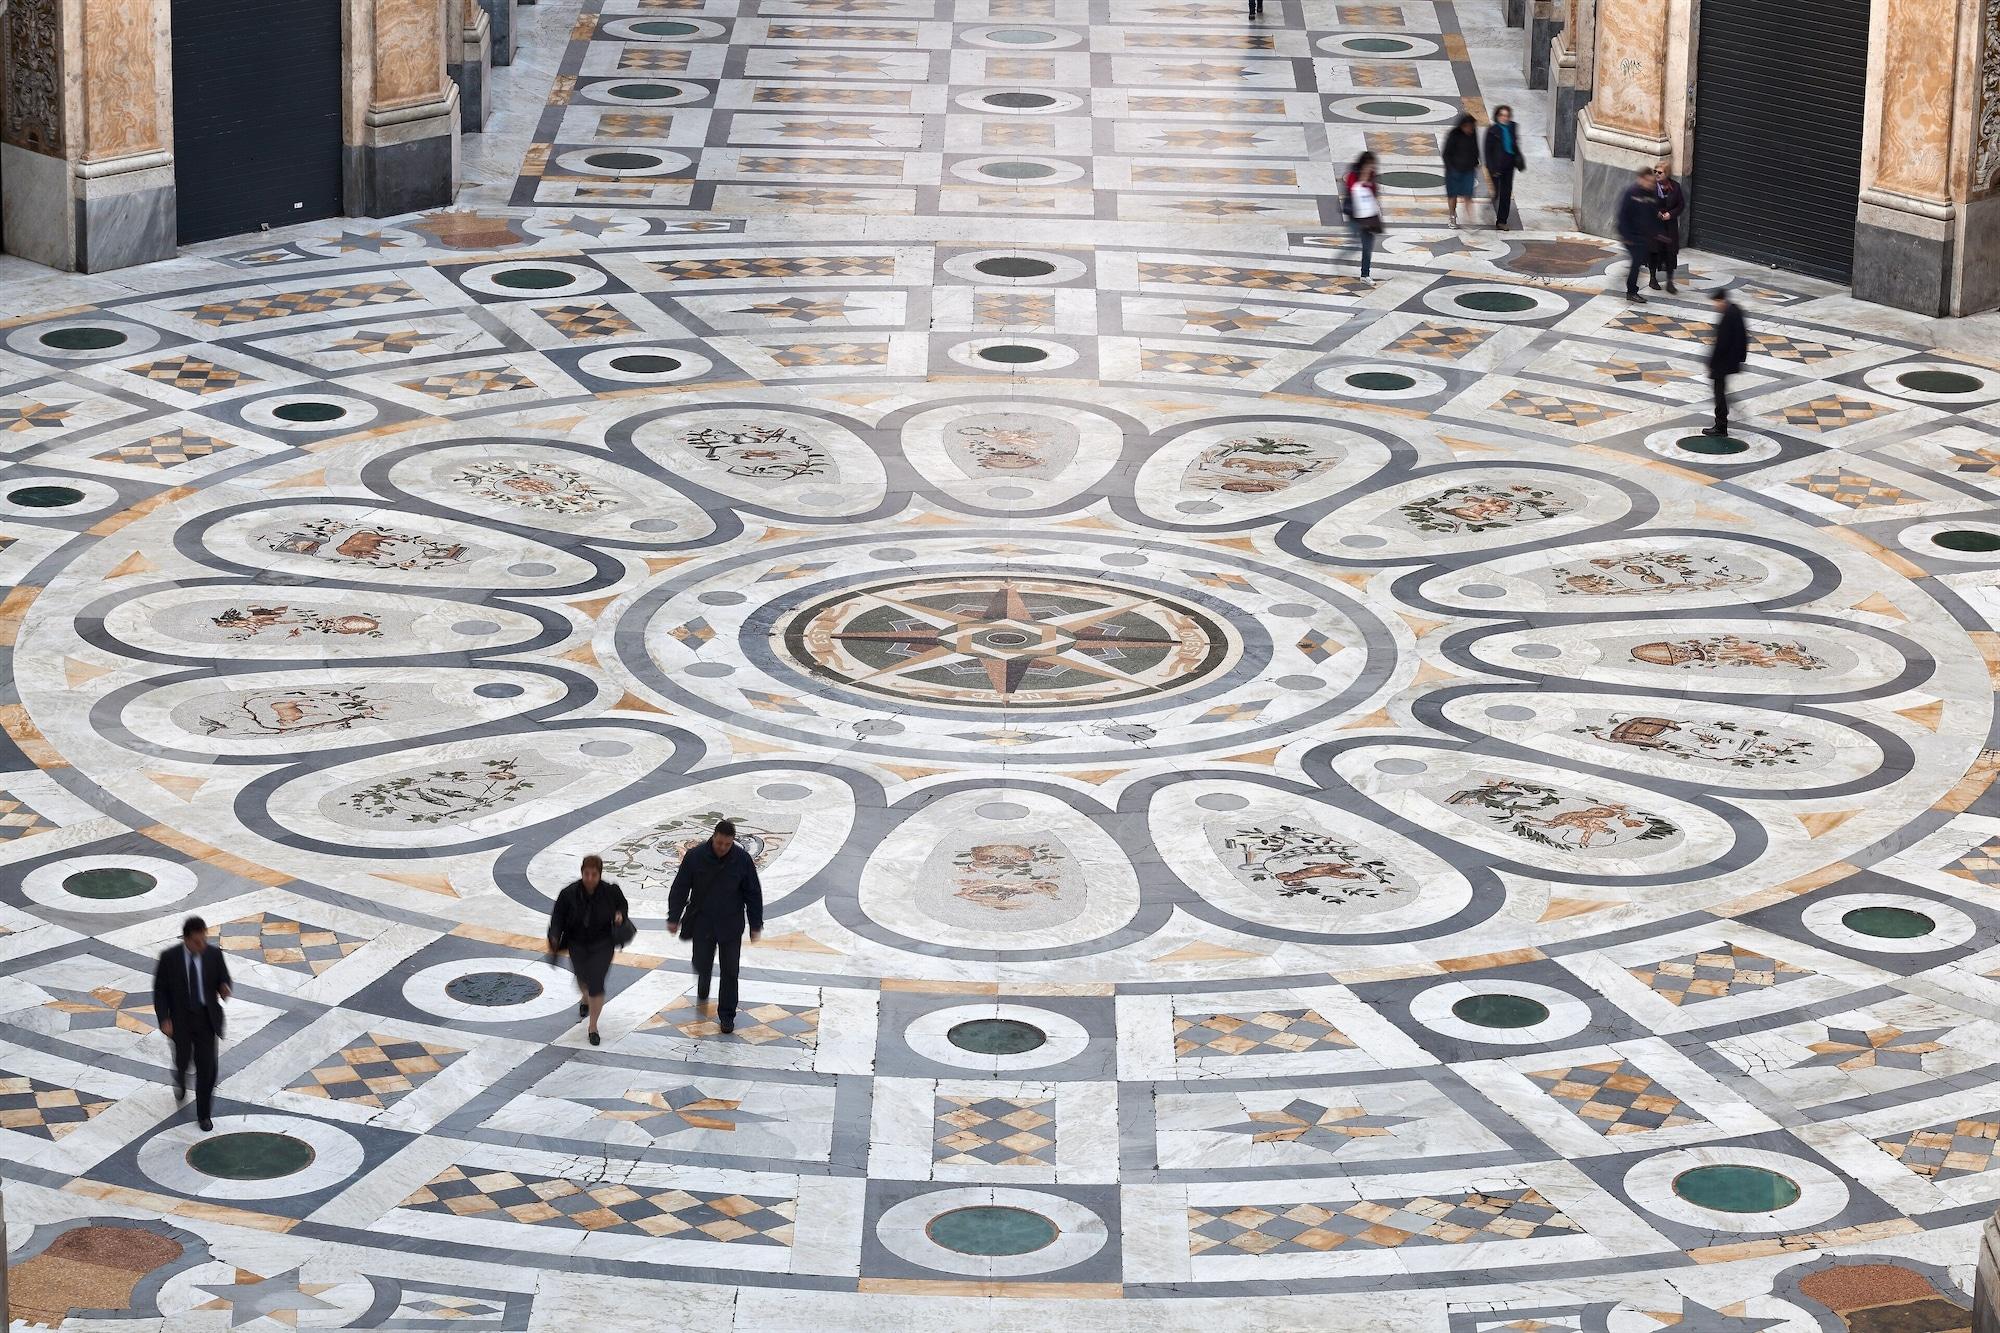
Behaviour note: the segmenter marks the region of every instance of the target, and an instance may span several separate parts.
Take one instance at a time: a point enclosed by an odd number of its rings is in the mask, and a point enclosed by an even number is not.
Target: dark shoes
[[[578,1013],[579,1017],[587,1017],[589,1009],[587,1000],[579,1003]]]
[[[1670,294],[1678,294],[1678,289],[1674,282],[1670,279],[1666,284],[1665,290]]]
[[[174,1100],[177,1106],[186,1099],[186,1088],[184,1080],[176,1078],[174,1084]]]
[[[733,1019],[725,1019],[720,1024],[720,1032],[723,1034],[732,1034],[734,1030],[734,1024]]]
[[[1647,303],[1647,298],[1640,292],[1635,290],[1626,292],[1626,299],[1632,302],[1642,304]]]
[[[1649,280],[1649,290],[1659,290],[1661,285],[1657,278]]]
[[[590,1031],[588,1035],[589,1044],[594,1047],[601,1045],[601,1038],[599,1033],[595,1031]]]
[[[1703,429],[1700,433],[1705,436],[1715,438],[1722,438],[1727,436],[1727,429],[1724,427],[1710,426]]]
[[[201,1131],[205,1133],[211,1132],[213,1128],[212,1121],[205,1117],[200,1119],[199,1124]]]

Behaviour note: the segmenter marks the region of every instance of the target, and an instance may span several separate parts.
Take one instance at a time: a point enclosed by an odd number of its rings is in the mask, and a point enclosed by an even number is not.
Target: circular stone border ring
[[[906,1261],[931,1270],[977,1277],[1015,1277],[1059,1271],[1080,1264],[1101,1250],[1110,1237],[1105,1222],[1096,1213],[1062,1196],[1017,1188],[969,1187],[924,1193],[888,1208],[876,1221],[876,1235],[885,1248]],[[939,1217],[958,1210],[979,1207],[1012,1208],[1040,1215],[1057,1229],[1054,1241],[1028,1253],[989,1256],[961,1253],[936,1243],[927,1227]]]
[[[1489,1044],[1530,1046],[1565,1039],[1584,1029],[1592,1019],[1589,1005],[1575,996],[1551,986],[1521,981],[1471,983],[1457,979],[1433,987],[1414,997],[1409,1006],[1412,1017],[1434,1031],[1453,1038]],[[1462,1002],[1490,996],[1514,997],[1537,1003],[1548,1012],[1540,1021],[1505,1027],[1479,1025],[1461,1018],[1454,1011]]]
[[[1081,1054],[1088,1047],[1089,1035],[1079,1022],[1049,1010],[1007,1003],[987,1003],[954,1006],[924,1014],[907,1027],[903,1038],[912,1051],[935,1062],[995,1074],[1037,1068],[1063,1063]],[[958,1047],[949,1040],[949,1033],[959,1025],[982,1019],[1002,1019],[1027,1024],[1044,1033],[1044,1042],[1032,1050],[1011,1054],[983,1054]]]
[[[1849,1189],[1839,1178],[1811,1161],[1777,1152],[1722,1144],[1687,1148],[1643,1159],[1627,1171],[1622,1184],[1632,1202],[1669,1220],[1706,1231],[1749,1233],[1801,1230],[1821,1224],[1838,1215],[1849,1203]],[[1737,1213],[1702,1207],[1675,1194],[1674,1182],[1692,1170],[1714,1166],[1757,1167],[1783,1176],[1799,1189],[1799,1197],[1789,1205],[1770,1211]]]
[[[327,1122],[304,1117],[256,1114],[215,1117],[213,1133],[203,1133],[194,1123],[177,1123],[150,1138],[139,1151],[136,1163],[147,1176],[164,1187],[196,1197],[259,1200],[310,1194],[349,1181],[364,1164],[364,1152],[359,1142],[343,1130]],[[235,1179],[202,1173],[187,1161],[190,1149],[234,1133],[264,1133],[301,1140],[312,1149],[312,1159],[297,1171],[265,1179]]]
[[[448,1021],[489,1024],[535,1019],[574,1009],[578,1001],[573,974],[562,968],[551,966],[539,958],[486,956],[447,961],[427,967],[410,977],[403,987],[404,998],[422,1011]],[[448,986],[459,977],[488,972],[519,974],[541,984],[541,993],[517,1003],[486,1006],[468,1003],[449,995]]]

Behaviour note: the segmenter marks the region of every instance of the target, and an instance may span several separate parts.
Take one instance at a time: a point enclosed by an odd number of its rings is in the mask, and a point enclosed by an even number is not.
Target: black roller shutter
[[[341,93],[342,59],[341,0],[171,0],[178,241],[188,243],[338,215],[341,211]]]
[[[1870,0],[1700,0],[1690,243],[1719,253],[1842,282],[1851,278],[1864,110]]]

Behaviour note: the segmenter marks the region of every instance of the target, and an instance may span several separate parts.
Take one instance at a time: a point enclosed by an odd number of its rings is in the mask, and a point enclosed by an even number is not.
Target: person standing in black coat
[[[1744,369],[1748,354],[1747,326],[1741,309],[1729,299],[1725,289],[1718,287],[1711,294],[1718,317],[1714,330],[1708,365],[1714,395],[1715,423],[1701,432],[1706,436],[1721,437],[1728,435],[1727,377]]]
[[[1677,294],[1676,277],[1680,244],[1680,219],[1687,206],[1687,196],[1681,185],[1671,177],[1671,163],[1663,159],[1658,165],[1655,175],[1655,192],[1658,202],[1658,229],[1649,255],[1650,289],[1659,290],[1663,271],[1668,294]]]
[[[225,1026],[223,1003],[232,993],[229,969],[221,950],[208,947],[205,920],[193,915],[184,921],[181,942],[161,952],[155,969],[153,1003],[160,1030],[173,1042],[176,1104],[185,1099],[188,1070],[191,1064],[195,1075],[196,1113],[201,1131],[210,1132],[213,1094],[218,1068],[218,1044]]]
[[[1443,166],[1450,224],[1455,228],[1459,226],[1459,204],[1462,199],[1467,206],[1469,220],[1481,160],[1477,121],[1470,113],[1461,114],[1451,131],[1444,136],[1440,149]]]
[[[1638,291],[1638,277],[1647,260],[1659,226],[1654,168],[1648,166],[1640,169],[1631,187],[1622,198],[1617,216],[1617,229],[1630,261],[1625,294],[1628,300],[1644,304],[1646,298]]]
[[[1492,190],[1496,230],[1506,230],[1511,216],[1515,173],[1525,169],[1525,160],[1510,106],[1502,105],[1494,109],[1492,122],[1485,132],[1483,148],[1484,162]]]
[[[606,998],[606,983],[612,958],[618,945],[629,940],[635,932],[627,926],[629,907],[620,885],[602,879],[602,859],[594,853],[582,859],[579,877],[559,893],[548,926],[548,942],[551,953],[567,951],[580,994],[579,1017],[588,1017],[588,1041],[593,1047],[602,1043],[597,1027]]]
[[[683,856],[669,895],[668,930],[692,942],[692,967],[696,976],[698,1007],[707,1005],[712,968],[719,952],[722,971],[717,1013],[722,1034],[732,1033],[737,1006],[740,950],[746,923],[752,943],[760,939],[764,924],[761,882],[753,858],[736,843],[734,822],[724,818],[716,825],[711,838],[689,849]]]

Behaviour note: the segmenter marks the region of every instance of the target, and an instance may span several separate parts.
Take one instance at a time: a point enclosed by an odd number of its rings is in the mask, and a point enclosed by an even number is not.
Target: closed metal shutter
[[[341,211],[341,95],[342,57],[341,0],[171,0],[178,239],[182,244],[338,215]]]
[[[1690,242],[1717,253],[1839,281],[1851,279],[1862,142],[1870,0],[1700,0]]]

